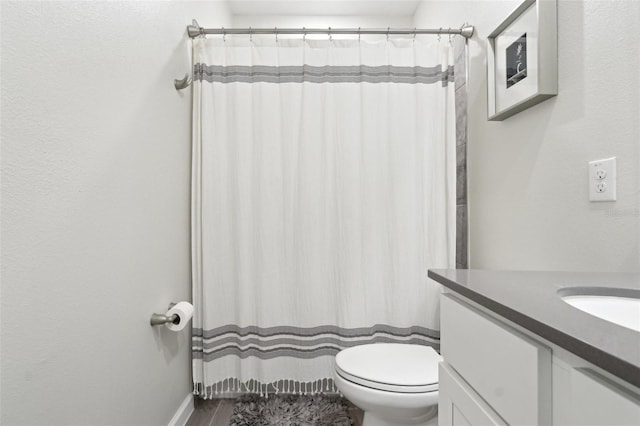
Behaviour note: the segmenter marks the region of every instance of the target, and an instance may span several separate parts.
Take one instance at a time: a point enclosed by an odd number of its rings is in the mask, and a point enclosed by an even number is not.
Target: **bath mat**
[[[271,395],[266,398],[251,394],[237,398],[229,426],[270,426],[274,425],[283,426],[349,426],[353,423],[348,414],[348,409],[345,399],[337,396],[317,395]]]

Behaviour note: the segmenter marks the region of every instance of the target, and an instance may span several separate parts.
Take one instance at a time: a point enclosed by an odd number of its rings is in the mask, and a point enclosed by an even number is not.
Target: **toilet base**
[[[437,426],[438,423],[437,406],[434,406],[429,412],[419,418],[404,418],[400,420],[396,418],[392,419],[377,416],[370,411],[365,411],[362,426],[433,426]]]
[[[437,426],[438,410],[438,390],[424,393],[400,393],[383,391],[359,385],[347,380],[334,370],[334,381],[338,389],[345,397],[364,412],[363,426]]]

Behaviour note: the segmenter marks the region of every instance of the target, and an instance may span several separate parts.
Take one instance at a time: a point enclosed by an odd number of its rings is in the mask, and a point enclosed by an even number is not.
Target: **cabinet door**
[[[438,426],[460,426],[507,425],[475,392],[474,392],[454,370],[443,361],[439,366],[439,389]]]
[[[449,365],[507,422],[514,425],[547,425],[551,423],[551,353],[550,349],[531,339],[451,295],[444,294],[441,299],[441,352],[445,362]]]
[[[572,397],[571,418],[571,424],[584,426],[595,425],[631,425],[636,426],[640,425],[640,396],[616,384],[588,369],[579,368],[573,370],[571,376]]]

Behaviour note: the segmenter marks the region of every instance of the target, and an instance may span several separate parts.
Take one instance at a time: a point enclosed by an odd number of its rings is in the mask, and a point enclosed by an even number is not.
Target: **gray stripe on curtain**
[[[371,327],[349,329],[326,325],[308,328],[285,326],[264,328],[253,326],[243,327],[228,325],[210,330],[193,329],[192,347],[193,357],[207,362],[230,355],[237,356],[241,358],[254,357],[261,359],[268,359],[285,356],[301,359],[310,359],[327,355],[334,355],[344,348],[373,343],[395,343],[422,344],[439,348],[439,332],[418,326],[402,328],[379,324]]]
[[[444,72],[439,64],[433,67],[405,67],[385,65],[381,66],[312,66],[308,65],[296,66],[264,66],[260,65],[248,66],[232,66],[210,65],[199,63],[194,65],[194,79],[201,81],[225,83],[232,83],[236,82],[249,83],[263,82],[272,83],[300,83],[304,82],[317,83],[392,83],[415,84],[432,84],[441,82],[444,87],[450,82],[454,82],[454,66],[449,66]]]
[[[196,328],[192,328],[192,336],[207,339],[211,339],[226,334],[236,334],[242,336],[246,336],[253,335],[263,337],[273,336],[281,334],[304,337],[314,336],[324,334],[333,334],[343,337],[361,337],[370,336],[376,333],[384,333],[399,336],[408,336],[414,334],[419,334],[428,337],[438,339],[440,335],[439,331],[420,326],[402,327],[397,327],[381,324],[377,324],[370,327],[350,328],[343,328],[338,326],[326,325],[311,327],[280,326],[270,327],[248,326],[244,327],[231,324],[207,330]]]
[[[420,338],[414,338],[401,341],[391,338],[380,337],[364,341],[350,342],[343,342],[333,345],[324,345],[311,348],[300,347],[296,342],[291,342],[292,346],[269,348],[228,346],[221,347],[213,350],[206,351],[201,348],[193,347],[193,358],[202,359],[206,362],[229,355],[233,355],[243,359],[251,356],[261,359],[268,359],[286,356],[301,359],[310,359],[327,355],[334,355],[344,348],[358,346],[363,344],[378,343],[396,343],[419,344],[433,347],[438,350],[440,345],[431,341]]]
[[[281,338],[266,340],[254,337],[244,338],[232,336],[204,343],[200,338],[193,338],[193,347],[203,348],[206,350],[218,347],[224,345],[232,345],[247,346],[251,345],[264,347],[289,345],[290,346],[309,347],[324,344],[329,344],[341,346],[354,346],[362,344],[362,339],[356,340],[345,340],[339,337],[325,337],[308,340],[303,340],[285,337]],[[384,341],[393,342],[409,342],[418,338],[414,336],[409,338],[400,339],[392,336],[379,336],[368,337],[380,342]],[[419,340],[422,341],[429,338],[421,336]]]

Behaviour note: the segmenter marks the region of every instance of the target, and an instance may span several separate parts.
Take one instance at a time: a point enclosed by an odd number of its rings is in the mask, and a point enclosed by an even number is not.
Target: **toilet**
[[[433,348],[421,345],[380,343],[362,345],[342,350],[335,357],[334,381],[339,391],[349,400],[364,411],[363,426],[433,425],[437,425],[438,389],[438,364],[442,359]]]

